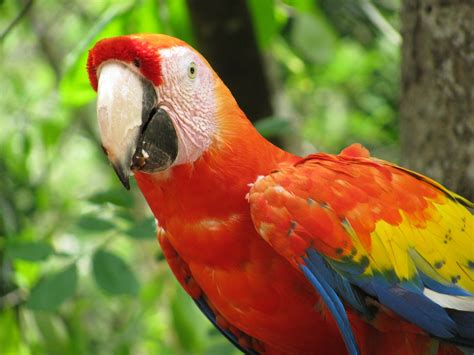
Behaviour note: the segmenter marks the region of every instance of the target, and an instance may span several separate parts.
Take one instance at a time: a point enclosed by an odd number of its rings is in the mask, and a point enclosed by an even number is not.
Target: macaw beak
[[[156,92],[151,82],[147,80],[120,62],[109,62],[100,67],[98,85],[97,114],[102,145],[106,154],[118,177],[126,189],[130,189],[129,177],[132,171],[142,171],[150,173],[167,169],[175,161],[178,151],[178,142],[177,135],[172,122],[168,114],[164,109],[157,106],[158,100]]]

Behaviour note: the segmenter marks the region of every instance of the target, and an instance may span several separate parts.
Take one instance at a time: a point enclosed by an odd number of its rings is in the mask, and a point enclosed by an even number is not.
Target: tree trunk
[[[474,201],[474,2],[470,0],[404,0],[401,17],[403,37],[402,60],[402,90],[400,119],[401,123],[401,141],[403,162],[405,166],[425,174],[444,184],[449,188]]]
[[[264,70],[263,63],[257,43],[252,21],[246,0],[239,0],[225,1],[225,6],[221,0],[187,0],[194,31],[198,43],[199,49],[232,92],[237,101],[242,109],[252,121],[272,115],[272,109],[270,95]]]

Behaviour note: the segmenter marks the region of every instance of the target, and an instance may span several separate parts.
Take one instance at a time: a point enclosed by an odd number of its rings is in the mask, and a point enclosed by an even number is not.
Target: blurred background
[[[96,126],[95,95],[88,82],[85,66],[88,51],[99,38],[139,32],[167,33],[181,38],[201,50],[237,97],[242,107],[263,134],[293,152],[304,153],[320,150],[336,153],[345,146],[356,141],[364,144],[377,156],[395,161],[399,160],[398,110],[400,74],[399,0],[246,0],[232,2],[234,9],[222,8],[223,1],[149,0],[112,1],[102,0],[0,0],[0,354],[238,354],[198,311],[173,278],[155,240],[154,222],[135,185],[129,193],[122,188],[102,152]]]

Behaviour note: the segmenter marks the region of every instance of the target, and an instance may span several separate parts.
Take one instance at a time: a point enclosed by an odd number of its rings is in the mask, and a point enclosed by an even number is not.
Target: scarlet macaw
[[[388,162],[370,157],[368,151],[360,145],[352,145],[337,155],[318,153],[302,158],[281,150],[267,141],[254,129],[227,88],[203,57],[186,43],[166,35],[140,34],[100,40],[90,52],[87,66],[91,85],[98,92],[97,111],[103,149],[123,184],[129,189],[129,176],[132,172],[157,221],[159,242],[175,276],[203,312],[225,336],[244,352],[254,354],[342,354],[347,350],[350,354],[448,354],[461,353],[455,345],[474,346],[474,218],[467,208],[474,204],[426,177]]]

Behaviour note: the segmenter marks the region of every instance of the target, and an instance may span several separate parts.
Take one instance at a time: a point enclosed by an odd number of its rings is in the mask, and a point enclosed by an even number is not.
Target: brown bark
[[[252,121],[272,115],[272,109],[269,90],[252,22],[246,0],[239,0],[227,1],[224,6],[222,0],[187,0],[194,31],[200,52],[204,55],[231,91],[242,109]]]
[[[429,176],[469,199],[474,200],[474,2],[470,0],[404,0],[401,17],[403,37],[402,63],[401,134],[402,155],[404,165]]]

